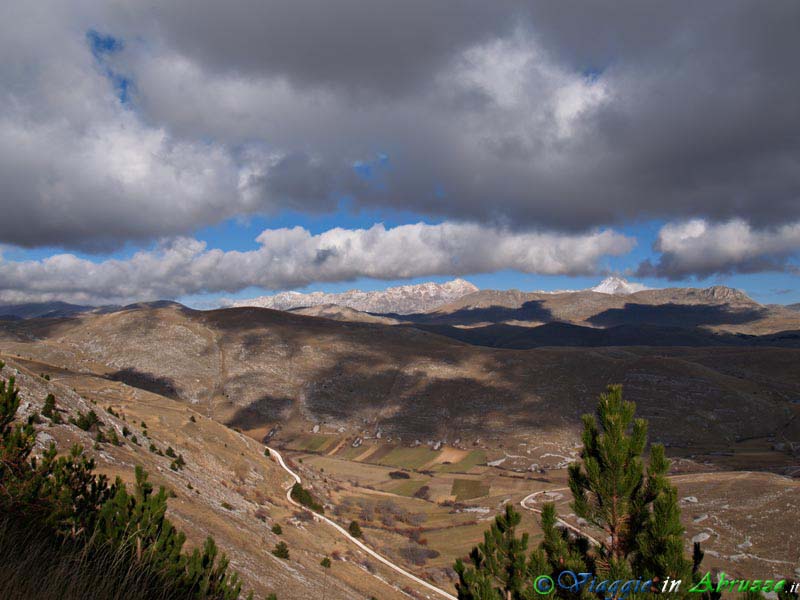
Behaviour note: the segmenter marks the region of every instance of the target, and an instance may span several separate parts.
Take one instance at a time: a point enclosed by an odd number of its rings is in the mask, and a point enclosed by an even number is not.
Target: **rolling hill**
[[[312,308],[333,318],[258,308],[196,311],[172,302],[136,304],[109,312],[89,312],[65,317],[0,322],[0,355],[26,384],[26,411],[38,410],[45,394],[52,389],[70,415],[93,407],[120,431],[127,426],[139,439],[138,445],[126,438],[121,447],[96,443],[69,423],[42,429],[66,449],[74,440],[92,448],[102,471],[130,478],[134,464],[142,464],[179,495],[170,503],[171,517],[196,541],[211,532],[251,588],[287,599],[319,596],[321,584],[329,587],[328,598],[401,597],[415,584],[379,566],[321,524],[299,518],[284,496],[285,477],[263,455],[262,440],[278,447],[341,523],[362,519],[370,545],[420,577],[452,591],[451,563],[479,540],[493,511],[510,498],[517,502],[533,492],[563,484],[564,468],[578,456],[581,415],[594,409],[597,395],[609,383],[619,383],[650,424],[650,440],[666,443],[678,481],[687,476],[686,493],[698,496],[714,527],[693,523],[694,513],[685,510],[685,523],[693,535],[724,530],[736,534],[709,543],[709,564],[750,575],[782,565],[790,541],[779,525],[754,533],[744,512],[720,508],[733,502],[768,508],[795,492],[800,431],[800,350],[779,335],[765,335],[740,346],[738,335],[695,329],[640,325],[602,328],[553,321],[536,328],[499,324],[482,327],[384,323],[381,318],[338,307]],[[374,512],[379,509],[423,521],[428,547],[413,542],[418,528]],[[487,341],[505,346],[535,342],[543,347],[520,349],[484,347],[487,339],[458,340],[438,334],[443,327],[453,336],[495,336]],[[176,473],[161,455],[169,446],[187,457],[187,468]],[[280,539],[290,543],[292,561],[281,562],[269,552]],[[330,574],[319,569],[324,555],[336,558]],[[743,559],[737,547],[751,538],[754,546]],[[536,532],[536,520],[529,514],[525,527]],[[283,526],[282,537],[269,531],[275,522]],[[408,480],[394,480],[398,468],[408,475]],[[666,346],[656,347],[653,336],[663,336]]]
[[[353,436],[378,431],[402,441],[480,439],[490,448],[516,437],[540,436],[563,445],[574,443],[580,415],[591,409],[597,394],[610,382],[624,383],[627,395],[638,403],[643,416],[663,425],[655,437],[689,453],[699,444],[725,446],[743,438],[760,437],[767,449],[778,436],[798,440],[797,399],[800,395],[800,349],[766,347],[618,347],[585,349],[576,347],[503,350],[466,344],[413,327],[337,321],[257,308],[236,308],[202,312],[171,305],[162,308],[138,307],[106,314],[84,314],[74,318],[9,322],[0,326],[0,342],[6,351],[87,372],[181,400],[207,416],[257,435],[279,425],[286,431],[307,429],[312,424],[324,424]],[[552,323],[548,336],[570,335],[566,326]]]

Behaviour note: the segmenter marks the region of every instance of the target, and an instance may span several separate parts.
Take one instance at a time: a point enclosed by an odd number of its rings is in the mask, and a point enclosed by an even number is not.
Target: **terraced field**
[[[489,495],[490,486],[484,484],[481,480],[471,479],[454,479],[451,492],[457,501],[464,501],[478,498]]]
[[[375,464],[390,467],[396,467],[401,469],[442,473],[468,473],[486,465],[486,450],[466,450],[443,445],[436,451],[426,445],[407,447],[373,440],[353,446],[354,438],[331,434],[309,434],[294,435],[283,444],[285,448],[294,451],[321,454],[359,463]]]

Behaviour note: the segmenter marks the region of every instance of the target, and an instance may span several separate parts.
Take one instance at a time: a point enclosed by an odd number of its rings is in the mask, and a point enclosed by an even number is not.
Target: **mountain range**
[[[351,290],[341,293],[329,293],[319,292],[303,293],[292,291],[229,302],[228,306],[233,307],[251,306],[281,310],[289,310],[319,306],[332,305],[348,308],[363,312],[401,315],[431,311],[456,300],[480,291],[478,287],[468,281],[458,278],[442,284],[431,282],[393,287],[380,291]],[[642,284],[628,281],[615,275],[605,279],[596,286],[586,290],[609,295],[626,295],[649,289]],[[563,290],[552,292],[541,291],[533,293],[548,294],[572,293],[582,290]]]
[[[483,290],[460,278],[441,284],[432,282],[393,287],[380,291],[351,290],[343,293],[301,293],[292,291],[234,302],[232,307],[258,307],[338,321],[411,326],[471,344],[505,348],[531,348],[545,346],[618,346],[647,345],[662,346],[797,345],[800,328],[800,312],[793,306],[759,304],[741,291],[728,287],[650,289],[641,284],[613,276],[588,289],[551,291]],[[57,302],[0,306],[0,320],[73,317],[89,313],[103,314],[140,308],[184,307],[169,300],[118,306],[90,307]]]
[[[229,306],[236,307],[251,306],[281,310],[327,305],[335,305],[349,308],[364,312],[406,314],[428,311],[467,295],[478,291],[477,287],[461,278],[441,284],[430,282],[420,284],[391,287],[381,291],[370,291],[352,290],[341,293],[326,293],[322,292],[302,293],[293,291],[283,292],[277,294],[232,302]]]

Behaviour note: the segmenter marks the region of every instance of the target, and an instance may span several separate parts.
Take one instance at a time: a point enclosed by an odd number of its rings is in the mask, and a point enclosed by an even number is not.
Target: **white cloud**
[[[640,268],[640,273],[676,279],[692,275],[703,277],[718,273],[743,273],[770,270],[787,270],[790,257],[800,254],[800,222],[787,224],[767,229],[755,229],[745,221],[737,219],[722,223],[710,223],[701,218],[679,223],[669,223],[661,228],[654,249],[662,254],[656,264],[644,263]]]
[[[597,272],[599,262],[604,256],[628,253],[636,243],[633,239],[610,230],[572,235],[548,233],[522,233],[471,224],[446,223],[435,225],[419,223],[387,229],[380,223],[368,229],[332,229],[316,235],[301,227],[266,230],[258,236],[259,249],[245,252],[207,249],[203,242],[182,237],[151,251],[138,253],[126,260],[87,261],[70,254],[61,254],[37,261],[0,261],[0,302],[41,301],[55,299],[91,303],[107,303],[164,298],[207,292],[234,292],[249,286],[277,289],[303,286],[315,281],[339,281],[368,277],[387,280],[426,276],[490,272],[506,269],[545,274],[585,274]]]

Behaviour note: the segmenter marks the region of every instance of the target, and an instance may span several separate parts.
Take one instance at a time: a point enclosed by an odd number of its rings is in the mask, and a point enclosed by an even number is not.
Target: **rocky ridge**
[[[420,284],[391,287],[381,291],[371,291],[351,290],[341,293],[327,293],[321,292],[303,293],[291,291],[233,302],[231,307],[257,307],[284,310],[326,305],[337,305],[364,312],[405,314],[429,311],[467,295],[478,291],[477,287],[461,278],[441,284],[430,282]]]

